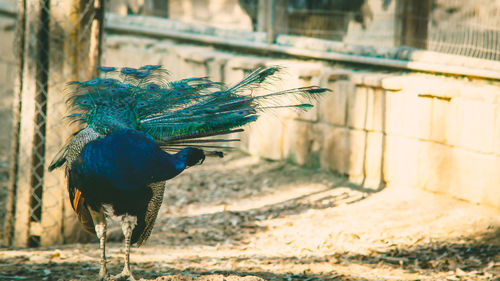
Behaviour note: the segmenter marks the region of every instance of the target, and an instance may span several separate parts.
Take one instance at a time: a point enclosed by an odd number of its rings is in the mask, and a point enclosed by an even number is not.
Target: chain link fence
[[[63,145],[71,133],[77,129],[70,126],[63,117],[67,115],[65,88],[68,81],[90,79],[94,74],[99,61],[103,17],[102,2],[98,0],[75,1],[49,0],[29,1],[18,1],[17,12],[16,53],[17,69],[14,93],[13,140],[11,150],[8,193],[4,226],[4,243],[8,245],[21,246],[30,246],[47,245],[79,240],[83,237],[69,202],[63,170],[48,173],[47,168],[49,163]]]

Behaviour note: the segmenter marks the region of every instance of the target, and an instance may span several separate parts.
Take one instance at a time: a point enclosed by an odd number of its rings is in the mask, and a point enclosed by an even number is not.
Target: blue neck
[[[183,171],[192,159],[193,149],[187,148],[174,155],[167,153],[160,149],[151,137],[143,133],[132,130],[121,130],[112,133],[104,138],[93,141],[86,145],[82,151],[81,156],[83,163],[74,168],[80,169],[84,173],[105,179],[115,186],[126,189],[135,189],[151,183],[171,179]]]

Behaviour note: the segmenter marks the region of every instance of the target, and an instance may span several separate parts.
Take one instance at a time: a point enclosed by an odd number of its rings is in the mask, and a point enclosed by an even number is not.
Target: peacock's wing
[[[84,146],[91,141],[102,136],[90,127],[85,128],[80,130],[73,134],[66,145],[58,152],[50,164],[48,169],[51,171],[61,166],[66,163],[66,173],[68,170],[72,162],[77,159]]]
[[[165,181],[157,182],[149,185],[152,191],[152,196],[148,204],[147,210],[145,216],[145,226],[141,233],[140,233],[139,237],[137,241],[137,245],[140,246],[146,242],[150,235],[152,231],[157,215],[162,203],[164,194],[165,186]]]

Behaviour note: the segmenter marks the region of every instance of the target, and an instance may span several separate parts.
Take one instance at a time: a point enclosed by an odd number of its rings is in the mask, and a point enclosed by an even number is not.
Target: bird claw
[[[102,269],[99,273],[99,279],[97,280],[102,281],[108,281],[110,280],[110,276],[106,270],[102,271]]]
[[[110,277],[109,281],[136,281],[136,280],[130,272],[122,272],[122,273]]]

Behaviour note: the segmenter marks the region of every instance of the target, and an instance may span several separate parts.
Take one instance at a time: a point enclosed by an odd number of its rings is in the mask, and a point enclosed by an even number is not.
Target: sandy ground
[[[233,152],[222,160],[209,158],[203,165],[193,168],[170,181],[153,234],[145,247],[133,248],[131,257],[135,276],[147,280],[299,280],[303,281],[322,280],[500,280],[500,211],[420,190],[398,187],[387,188],[377,191],[365,189],[349,184],[344,178],[328,173],[296,167],[285,163],[267,161]],[[96,242],[35,249],[0,248],[0,280],[92,280],[97,277],[99,254]],[[122,252],[119,230],[114,230],[108,247],[109,269],[113,275],[120,272],[122,264]]]

